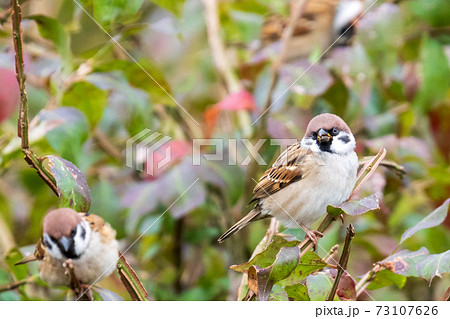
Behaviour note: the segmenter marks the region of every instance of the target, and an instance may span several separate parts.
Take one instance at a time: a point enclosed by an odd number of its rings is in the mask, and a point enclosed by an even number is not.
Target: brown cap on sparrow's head
[[[83,253],[87,247],[90,239],[91,230],[88,223],[75,211],[70,208],[60,208],[51,211],[45,216],[43,224],[43,240],[44,244],[48,249],[51,256],[58,259],[73,258],[79,258]]]
[[[52,237],[58,240],[63,236],[69,237],[72,230],[81,222],[82,218],[73,210],[69,208],[58,208],[60,209],[51,210],[45,217],[43,223],[43,231]]]
[[[350,134],[350,130],[347,124],[343,120],[343,119],[336,115],[329,113],[324,113],[314,117],[309,123],[306,130],[305,137],[311,136],[314,132],[318,132],[320,129],[329,130],[335,128]]]

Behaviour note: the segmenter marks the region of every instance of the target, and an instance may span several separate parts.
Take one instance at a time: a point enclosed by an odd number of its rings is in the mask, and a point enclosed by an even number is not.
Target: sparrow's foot
[[[65,272],[66,275],[71,275],[71,272],[72,274],[74,268],[72,263],[72,259],[68,259],[63,262],[63,267],[66,269]]]
[[[320,232],[315,230],[304,229],[306,234],[305,239],[308,238],[312,241],[313,245],[313,249],[315,252],[318,244],[318,240],[324,235]]]

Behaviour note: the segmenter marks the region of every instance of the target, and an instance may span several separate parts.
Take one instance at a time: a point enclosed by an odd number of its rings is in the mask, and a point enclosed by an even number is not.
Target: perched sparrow
[[[317,241],[316,235],[322,234],[307,229],[310,225],[326,213],[326,206],[340,204],[349,198],[355,183],[358,165],[358,159],[354,149],[356,145],[355,139],[346,123],[339,117],[332,114],[326,113],[314,117],[309,123],[305,134],[302,140],[286,149],[260,179],[253,191],[254,196],[251,202],[256,202],[255,207],[243,218],[222,235],[217,241],[221,242],[253,221],[269,217],[274,217],[289,228],[301,227],[316,245]]]
[[[34,254],[24,258],[15,265],[37,260],[39,261],[38,268],[41,279],[51,286],[70,286],[71,280],[67,270],[67,263],[72,267],[76,278],[81,284],[89,285],[108,276],[114,271],[118,256],[118,243],[115,238],[116,234],[115,230],[100,217],[95,215],[84,213],[79,213],[69,208],[61,208],[51,211],[44,217],[43,226],[43,235],[37,244]]]
[[[290,61],[301,58],[307,58],[316,49],[321,53],[338,38],[337,45],[344,45],[348,43],[354,32],[353,28],[349,28],[362,11],[363,5],[360,0],[309,0],[305,4],[301,18],[297,21],[292,38],[289,40],[286,61]],[[277,52],[279,49],[281,36],[288,23],[289,18],[275,14],[269,16],[264,22],[261,31],[261,43],[264,48],[255,55],[254,60],[258,60],[262,56],[270,55],[270,52]],[[344,34],[340,39],[339,37]]]

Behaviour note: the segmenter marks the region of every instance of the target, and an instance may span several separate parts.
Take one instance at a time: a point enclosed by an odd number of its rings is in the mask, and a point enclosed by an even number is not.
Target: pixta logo
[[[145,129],[127,140],[126,145],[126,165],[139,171],[143,172],[145,168],[145,173],[152,176],[155,174],[155,170],[160,170],[171,161],[171,148],[169,144],[166,144],[173,138],[166,136],[159,132],[153,131],[149,129]]]

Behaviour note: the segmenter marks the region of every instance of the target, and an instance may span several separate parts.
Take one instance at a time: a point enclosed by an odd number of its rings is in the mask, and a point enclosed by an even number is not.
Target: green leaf
[[[91,204],[91,200],[90,191],[85,177],[79,169],[75,165],[68,161],[53,155],[49,155],[45,157],[48,158],[51,172],[56,181],[59,200],[59,207],[69,207],[79,212],[88,212]]]
[[[49,40],[53,42],[58,52],[63,59],[67,67],[71,67],[71,59],[72,59],[70,47],[70,42],[69,38],[64,30],[62,25],[56,20],[52,18],[46,16],[40,15],[34,15],[26,18],[34,20],[37,23],[39,31],[42,37]]]
[[[295,285],[301,283],[307,276],[315,271],[322,269],[328,264],[322,260],[316,253],[312,251],[308,251],[304,256],[302,256],[296,268],[291,273],[288,277],[283,280],[279,282],[280,285],[285,286]]]
[[[300,250],[298,246],[293,247],[282,247],[273,264],[267,268],[263,268],[256,266],[251,266],[248,271],[248,285],[251,290],[257,293],[261,301],[267,301],[273,285],[279,281],[287,277],[296,267],[299,261]]]
[[[278,285],[274,285],[272,288],[272,292],[271,292],[269,297],[269,301],[289,301],[288,296],[286,292],[282,287]]]
[[[326,300],[326,298],[332,286],[333,282],[329,270],[320,272],[315,275],[309,275],[306,280],[306,284],[309,296],[311,301],[322,301]],[[334,300],[339,301],[339,297],[335,295]]]
[[[262,268],[266,268],[273,264],[279,251],[280,251],[282,247],[292,247],[300,245],[300,241],[291,241],[287,240],[283,237],[279,236],[274,236],[273,240],[267,248],[262,252],[258,254],[248,262],[238,265],[233,265],[229,268],[238,272],[246,273],[251,266],[256,265]]]
[[[102,24],[111,24],[115,22],[119,22],[124,23],[131,22],[135,19],[139,12],[145,0],[93,0],[92,2],[94,19]],[[86,0],[83,2],[87,2]]]
[[[444,273],[450,273],[450,250],[446,251],[446,252],[439,254],[430,255],[417,264],[417,269],[419,276],[425,279],[429,282],[430,286],[432,281],[435,276],[443,277],[441,275]]]
[[[409,1],[402,2],[402,6],[403,5],[410,10],[415,15],[433,26],[438,27],[444,27],[450,25],[450,10],[448,0],[431,0],[427,1],[419,0],[413,0]]]
[[[185,0],[152,0],[152,2],[174,14],[175,16],[180,17],[181,17]]]
[[[360,199],[354,200],[349,200],[341,204],[333,206],[330,204],[327,208],[327,212],[334,217],[336,217],[343,213],[354,216],[363,214],[374,210],[379,208],[379,204],[377,196],[374,194]]]
[[[401,288],[405,285],[406,281],[406,277],[402,275],[396,274],[391,271],[387,269],[384,269],[378,272],[377,272],[374,278],[374,279],[367,287],[368,290],[374,290],[393,285],[394,283],[399,289]]]
[[[301,284],[297,284],[295,285],[283,287],[286,292],[289,298],[295,301],[309,301],[310,299],[308,295],[308,291],[306,286]]]
[[[91,126],[95,126],[101,118],[103,114],[103,111],[107,103],[108,95],[106,91],[100,89],[96,86],[88,82],[83,81],[74,83],[64,94],[62,100],[62,104],[66,106],[72,106],[77,108],[83,112],[86,116]]]
[[[450,199],[447,199],[442,205],[437,208],[418,223],[404,232],[401,237],[400,244],[404,242],[404,241],[412,236],[417,232],[423,229],[431,228],[441,224],[445,219],[448,213],[449,209]]]
[[[403,250],[381,261],[376,263],[388,269],[394,273],[405,276],[410,277],[410,276],[417,277],[419,276],[416,266],[429,255],[428,250],[424,247],[423,247],[417,251],[412,252],[408,250]]]
[[[450,86],[450,69],[448,63],[448,61],[443,48],[437,41],[424,36],[422,43],[421,55],[423,78],[421,87],[415,100],[414,105],[421,110],[425,112],[431,109],[444,99]]]
[[[23,259],[23,256],[18,249],[19,248],[12,248],[6,255],[5,260],[9,267],[11,272],[13,273],[16,280],[22,280],[26,278],[27,276],[27,266],[24,264],[16,266],[14,264]]]

